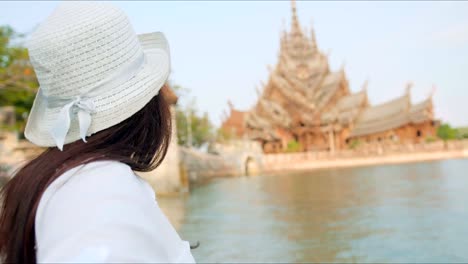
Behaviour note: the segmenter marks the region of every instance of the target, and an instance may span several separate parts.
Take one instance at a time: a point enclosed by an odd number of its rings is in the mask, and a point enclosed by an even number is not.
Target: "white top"
[[[144,180],[134,174],[129,166],[115,161],[99,161],[76,167],[63,174],[48,187],[40,201],[36,217],[37,262],[44,263],[58,263],[69,262],[78,263],[89,262],[93,263],[124,262],[138,263],[155,262],[195,263],[188,242],[182,241],[157,204],[153,190]]]

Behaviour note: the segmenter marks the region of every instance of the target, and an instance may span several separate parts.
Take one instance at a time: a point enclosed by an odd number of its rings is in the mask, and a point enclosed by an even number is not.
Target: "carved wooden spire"
[[[295,0],[291,0],[292,18],[292,23],[291,34],[300,33],[301,33],[301,31],[297,15],[296,2]]]
[[[281,31],[280,35],[281,33],[281,38],[284,38],[287,33],[287,30],[286,21],[284,17],[282,20],[282,26]]]
[[[312,49],[315,51],[317,51],[317,45],[315,32],[313,22],[312,20],[311,25],[311,41]]]
[[[297,13],[296,6],[296,2],[295,0],[291,0],[291,4],[292,14],[293,21],[295,18],[297,21],[297,16],[296,11]]]
[[[367,80],[363,83],[362,87],[362,91],[367,92],[368,85],[369,83],[369,79],[365,79]]]
[[[414,85],[412,81],[409,81],[406,86],[406,87],[405,91],[406,95],[410,95],[411,91],[411,89],[413,86]]]
[[[407,111],[405,112],[409,112],[411,107],[411,90],[413,86],[414,85],[412,81],[409,81],[406,86],[405,97],[407,98],[408,106]]]
[[[257,95],[257,99],[258,97],[260,100],[262,93],[262,88],[259,88],[259,86],[255,86],[255,90]]]
[[[431,101],[436,91],[436,86],[433,84],[431,91],[429,95],[429,99],[430,97]]]

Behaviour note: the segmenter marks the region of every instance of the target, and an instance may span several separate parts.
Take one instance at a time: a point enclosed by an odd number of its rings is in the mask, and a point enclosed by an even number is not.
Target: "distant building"
[[[224,121],[222,125],[223,130],[228,134],[236,138],[240,138],[244,136],[246,132],[245,121],[245,117],[246,119],[247,112],[239,111],[235,109],[231,102],[228,102],[228,103],[230,110],[229,115]]]
[[[292,0],[292,24],[290,32],[283,32],[280,42],[280,50],[278,62],[275,68],[271,70],[267,84],[257,91],[259,98],[254,107],[248,111],[238,111],[230,103],[230,114],[223,122],[221,129],[238,137],[246,137],[260,142],[265,153],[273,153],[286,151],[289,142],[298,141],[301,151],[342,149],[352,142],[358,141],[368,144],[383,143],[419,143],[435,135],[438,122],[434,120],[433,111],[432,96],[417,104],[412,104],[410,98],[410,83],[402,96],[379,105],[370,105],[367,95],[367,84],[364,84],[361,92],[351,93],[344,69],[334,72],[330,70],[327,56],[318,49],[314,30],[310,30],[310,37],[301,29],[297,18],[295,1]]]

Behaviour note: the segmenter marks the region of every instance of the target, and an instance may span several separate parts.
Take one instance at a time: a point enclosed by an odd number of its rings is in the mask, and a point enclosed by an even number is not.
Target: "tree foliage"
[[[179,102],[176,106],[176,113],[177,135],[179,145],[198,147],[208,144],[214,140],[214,127],[209,118],[207,113],[200,114],[196,102],[195,98],[191,98],[185,105]],[[177,85],[171,85],[172,88],[179,98],[184,97],[186,100],[191,92],[187,89]]]
[[[18,33],[8,26],[0,26],[0,106],[14,106],[16,118],[16,126],[10,129],[19,130],[22,134],[27,117],[39,85],[31,64],[29,62],[29,58],[27,50],[21,43],[24,36]]]
[[[445,141],[450,140],[456,139],[458,134],[458,133],[457,129],[453,128],[448,124],[443,124],[438,128],[437,132],[437,136],[441,139]]]

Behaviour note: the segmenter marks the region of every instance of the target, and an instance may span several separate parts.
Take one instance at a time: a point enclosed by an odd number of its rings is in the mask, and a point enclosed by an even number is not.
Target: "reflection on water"
[[[466,206],[468,199],[468,160],[451,160],[437,162],[321,171],[283,175],[221,179],[196,189],[187,197],[159,199],[159,203],[185,240],[202,242],[200,247],[192,252],[198,262],[437,262],[468,262],[468,256],[468,211]]]

